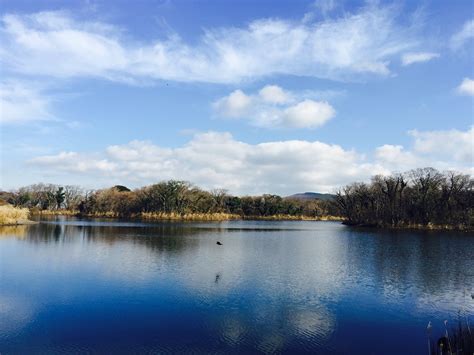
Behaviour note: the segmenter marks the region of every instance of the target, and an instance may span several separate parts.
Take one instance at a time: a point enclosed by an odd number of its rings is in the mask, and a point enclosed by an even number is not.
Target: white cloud
[[[124,145],[109,146],[104,152],[90,155],[73,152],[63,152],[55,156],[44,156],[33,159],[29,162],[48,171],[78,173],[108,180],[113,177],[118,181],[137,186],[166,179],[186,179],[205,188],[225,187],[234,193],[250,193],[277,192],[283,194],[306,190],[331,191],[339,185],[353,180],[366,179],[375,171],[382,172],[379,168],[365,162],[362,156],[351,150],[344,150],[341,146],[326,144],[321,142],[295,141],[270,142],[252,145],[236,140],[228,133],[207,132],[195,135],[186,145],[173,149],[160,147],[149,142],[134,141]]]
[[[283,89],[276,85],[267,85],[259,91],[259,94],[264,101],[271,103],[279,104],[283,104],[287,102],[292,100],[291,94],[283,90]]]
[[[31,15],[6,15],[2,17],[1,38],[3,43],[0,51],[3,62],[14,70],[27,74],[51,75],[59,77],[90,76],[101,76],[113,78],[116,72],[126,69],[128,62],[124,48],[118,41],[116,31],[111,27],[104,24],[88,22],[77,22],[64,12],[42,12]]]
[[[19,81],[6,81],[0,83],[0,124],[21,124],[34,121],[54,120],[54,116],[51,111],[51,102],[48,96],[44,94],[42,90],[36,85],[32,83],[27,83]]]
[[[398,172],[418,167],[425,167],[424,162],[421,161],[416,155],[409,151],[406,151],[403,146],[399,145],[394,145],[386,144],[376,148],[375,151],[375,158],[377,162],[383,166],[387,167],[388,171],[398,171]]]
[[[385,75],[390,74],[389,63],[391,58],[416,46],[417,42],[411,27],[397,25],[396,21],[398,14],[394,7],[380,7],[368,5],[355,13],[316,22],[299,22],[276,19],[262,19],[254,21],[243,27],[216,28],[205,30],[200,38],[191,45],[175,34],[144,43],[125,36],[123,29],[99,22],[78,20],[65,12],[42,12],[29,15],[7,14],[1,18],[0,36],[2,64],[10,70],[24,74],[45,75],[64,78],[86,76],[133,82],[141,82],[158,79],[190,82],[233,83],[276,74],[280,74],[342,79],[349,79],[356,75],[370,74]]]
[[[220,99],[213,103],[213,106],[215,110],[225,117],[234,118],[238,118],[247,115],[249,110],[252,105],[252,98],[240,90],[235,90],[229,95]]]
[[[314,128],[322,125],[335,116],[335,110],[327,101],[316,101],[308,97],[308,93],[298,94],[289,92],[275,85],[267,85],[254,95],[247,95],[239,89],[213,103],[213,107],[217,115],[221,117],[235,118],[247,120],[254,126],[265,127],[308,128]],[[303,99],[298,99],[300,95]]]
[[[443,131],[432,131],[420,132],[416,130],[410,131],[409,133],[414,139],[414,151],[419,154],[426,155],[434,159],[449,161],[450,159],[454,163],[462,163],[468,166],[474,166],[473,158],[474,142],[474,126],[470,126],[472,127],[466,131],[462,131],[454,129]]]
[[[282,119],[283,126],[297,127],[300,128],[321,126],[329,120],[335,115],[335,111],[332,106],[325,102],[318,102],[310,100],[305,100],[295,105],[285,109]]]
[[[410,52],[402,55],[402,64],[403,66],[407,66],[415,63],[419,63],[426,62],[439,57],[440,56],[438,53],[428,52]]]
[[[451,39],[450,44],[452,49],[456,50],[461,48],[466,42],[473,39],[474,37],[474,20],[470,20],[465,22],[461,30],[452,36]]]
[[[464,78],[461,84],[458,86],[457,91],[460,94],[465,95],[474,96],[474,80],[469,78]]]
[[[53,165],[57,170],[75,173],[92,173],[96,172],[107,173],[114,171],[118,165],[105,159],[95,159],[91,156],[74,152],[60,152],[59,154],[42,156],[32,159],[31,162],[38,165],[48,166]]]
[[[413,130],[407,133],[413,138],[413,147],[409,150],[399,145],[384,145],[376,149],[375,154],[375,162],[382,165],[391,171],[402,171],[419,167],[425,167],[430,166],[442,170],[456,170],[471,174],[474,173],[474,126],[472,126],[466,131],[454,130],[424,131]]]
[[[150,142],[134,141],[124,145],[109,146],[105,151],[92,154],[69,152],[35,158],[30,163],[52,173],[70,173],[76,179],[79,172],[85,177],[94,177],[97,185],[101,180],[105,186],[122,183],[132,186],[139,186],[156,182],[165,179],[186,179],[204,188],[228,188],[232,194],[245,194],[276,193],[285,195],[301,191],[331,192],[342,185],[355,181],[368,181],[373,174],[387,174],[393,171],[404,171],[412,168],[430,166],[441,170],[452,169],[473,174],[473,141],[474,127],[466,131],[453,130],[447,131],[410,132],[410,136],[414,138],[413,146],[409,149],[399,145],[386,145],[376,148],[370,159],[354,150],[349,150],[337,145],[299,140],[281,141],[251,144],[236,140],[231,134],[212,132],[197,134],[185,145],[177,148],[164,148]]]

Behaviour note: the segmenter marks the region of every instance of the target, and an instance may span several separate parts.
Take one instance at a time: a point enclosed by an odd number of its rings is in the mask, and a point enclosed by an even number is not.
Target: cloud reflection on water
[[[157,307],[158,303],[174,302],[196,313],[207,332],[230,346],[246,346],[266,352],[282,351],[295,343],[313,352],[331,342],[345,318],[341,318],[341,307],[353,317],[364,317],[383,308],[385,313],[394,315],[405,309],[398,317],[408,320],[440,312],[452,312],[464,302],[461,290],[471,279],[460,271],[473,269],[474,251],[465,249],[466,235],[445,235],[404,232],[378,232],[349,229],[334,223],[286,223],[249,224],[248,230],[242,222],[221,224],[165,223],[147,226],[117,225],[44,224],[27,226],[24,238],[17,239],[14,231],[10,232],[13,239],[1,239],[5,258],[2,262],[6,271],[9,267],[18,279],[54,277],[67,282],[55,285],[56,301],[67,306],[82,298],[96,302],[113,297],[126,297],[125,302],[141,307]],[[12,256],[20,251],[26,262],[21,267]],[[8,315],[6,323],[10,328],[19,323]],[[0,290],[0,297],[11,299],[4,290]],[[222,241],[224,246],[216,246],[216,240]],[[151,304],[139,306],[146,300]]]

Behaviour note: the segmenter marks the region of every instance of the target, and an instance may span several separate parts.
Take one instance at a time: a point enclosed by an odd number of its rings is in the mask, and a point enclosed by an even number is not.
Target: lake
[[[355,229],[333,222],[290,222],[236,221],[213,223],[160,223],[55,217],[36,225],[0,228],[0,354],[68,353],[168,353],[181,352],[244,353],[427,354],[427,322],[433,323],[433,338],[444,333],[444,320],[455,326],[459,310],[461,315],[474,315],[474,235],[460,232],[390,231]]]

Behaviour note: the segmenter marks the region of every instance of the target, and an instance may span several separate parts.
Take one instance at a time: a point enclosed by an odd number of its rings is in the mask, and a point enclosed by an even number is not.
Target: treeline
[[[370,184],[362,183],[355,183],[342,188],[336,195],[335,202],[340,212],[345,218],[347,224],[389,227],[418,226],[427,226],[431,225],[473,229],[474,223],[474,182],[469,175],[452,172],[441,173],[433,168],[424,168],[390,176],[374,176]]]
[[[387,227],[428,226],[434,225],[466,229],[472,229],[474,225],[474,182],[469,175],[452,172],[443,173],[431,168],[424,168],[389,176],[375,176],[370,183],[354,183],[343,188],[336,194],[334,200],[326,201],[315,199],[310,200],[287,198],[276,195],[247,196],[239,197],[228,194],[226,190],[218,189],[207,191],[184,181],[170,180],[132,190],[120,185],[100,190],[85,190],[77,186],[62,186],[51,184],[36,184],[21,188],[15,192],[0,194],[0,198],[17,207],[25,207],[39,211],[67,211],[84,215],[99,216],[132,217],[201,216],[209,216],[213,214],[221,214],[223,218],[305,218],[318,219],[330,216],[342,216],[348,224]]]
[[[206,191],[183,181],[170,180],[132,190],[124,186],[119,185],[106,189],[88,191],[76,186],[60,186],[52,184],[37,184],[24,187],[3,197],[8,202],[19,207],[26,207],[40,211],[73,211],[83,215],[127,217],[136,216],[150,216],[154,214],[167,215],[216,214],[226,214],[238,217],[263,217],[280,216],[318,218],[336,213],[335,206],[327,201],[284,198],[280,196],[267,194],[260,196],[249,196],[239,197],[228,194],[226,190],[220,189]]]

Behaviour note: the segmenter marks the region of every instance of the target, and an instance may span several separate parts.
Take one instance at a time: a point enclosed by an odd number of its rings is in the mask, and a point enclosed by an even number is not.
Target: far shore
[[[344,218],[336,216],[322,216],[286,215],[282,214],[266,216],[244,216],[236,214],[222,213],[186,213],[182,214],[176,213],[149,213],[145,212],[128,215],[118,215],[114,213],[86,214],[82,214],[78,211],[60,210],[45,210],[43,211],[32,211],[32,216],[66,216],[100,218],[126,218],[140,220],[152,220],[175,221],[218,221],[241,220],[254,220],[277,221],[337,221],[342,222]]]
[[[118,215],[113,213],[97,214],[82,214],[78,211],[60,210],[45,210],[43,211],[33,211],[32,216],[66,216],[77,217],[100,218],[112,218],[110,219],[125,218],[135,220],[162,221],[179,221],[212,222],[236,220],[245,221],[325,221],[342,222],[344,225],[355,228],[362,228],[384,230],[401,230],[454,231],[473,232],[473,228],[467,228],[464,226],[438,225],[429,223],[428,225],[417,224],[401,225],[396,226],[369,224],[360,224],[350,223],[342,217],[338,216],[309,216],[299,215],[295,216],[289,215],[253,216],[244,216],[235,214],[221,213],[187,213],[183,214],[173,213],[141,213],[130,215]]]
[[[450,231],[474,232],[474,229],[462,225],[458,226],[452,225],[441,225],[429,223],[427,225],[419,224],[403,224],[392,226],[394,225],[386,225],[355,223],[351,223],[343,220],[343,224],[347,226],[355,228],[359,228],[387,230],[413,230],[436,231],[442,231],[440,230]]]
[[[41,211],[35,210],[31,210],[29,215],[34,217],[49,216],[64,216],[77,217],[100,218],[109,218],[113,219],[124,218],[135,220],[162,221],[214,222],[235,220],[246,221],[335,221],[354,228],[360,228],[384,230],[402,230],[451,231],[474,232],[474,229],[461,226],[443,225],[427,224],[429,225],[416,224],[392,226],[387,225],[363,224],[350,223],[342,217],[336,216],[299,216],[285,215],[257,216],[243,216],[235,214],[221,213],[187,213],[183,214],[173,213],[141,213],[130,215],[118,215],[113,213],[97,214],[82,214],[78,211],[60,210],[45,210]],[[7,226],[36,225],[40,222],[28,219],[19,219],[5,223],[0,223],[0,227]]]

